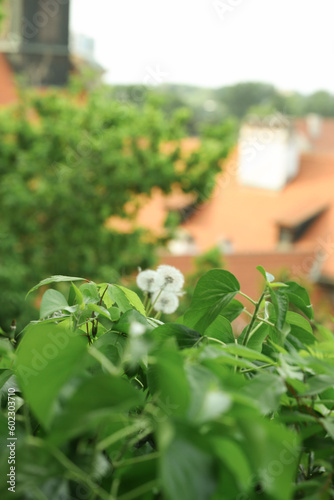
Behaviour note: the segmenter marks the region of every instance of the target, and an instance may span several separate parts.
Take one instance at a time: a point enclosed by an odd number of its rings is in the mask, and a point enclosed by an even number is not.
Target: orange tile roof
[[[334,280],[334,150],[324,153],[314,152],[301,154],[299,173],[283,190],[277,192],[251,187],[242,186],[238,180],[238,152],[236,148],[223,165],[223,172],[216,177],[216,186],[210,199],[196,208],[190,219],[181,226],[193,238],[200,254],[223,242],[229,242],[234,255],[239,255],[242,259],[251,254],[271,255],[271,264],[277,258],[283,264],[294,251],[305,252],[310,256],[303,261],[302,275],[310,271],[314,261],[321,262],[323,275]],[[175,187],[170,196],[163,195],[159,189],[152,189],[152,198],[144,197],[138,198],[140,206],[139,214],[136,220],[136,226],[147,228],[156,235],[162,236],[164,232],[163,226],[169,209],[179,209],[192,203],[193,199]],[[279,242],[279,226],[294,227],[313,215],[316,219],[296,243],[286,249],[288,253],[278,253],[282,246]],[[187,153],[199,147],[198,139],[185,139],[182,143],[182,147]],[[324,120],[327,131],[334,127],[334,120]],[[226,256],[228,260],[233,256]]]
[[[334,200],[333,196],[334,182],[334,153],[321,154],[317,153],[309,153],[301,156],[299,174],[281,192],[275,192],[242,186],[238,182],[235,165],[237,165],[237,152],[226,162],[222,173],[218,176],[215,190],[210,200],[198,208],[189,220],[182,227],[191,234],[201,251],[205,251],[225,240],[230,241],[235,252],[272,252],[277,249],[278,239],[278,227],[277,222],[283,214],[299,214],[309,206],[318,206],[328,205],[328,210],[323,213],[296,244],[297,248],[310,248],[316,253],[323,249],[326,254],[323,260],[323,273],[334,276],[334,243],[325,243],[334,230]]]
[[[305,200],[305,202],[292,212],[289,211],[281,213],[276,221],[278,225],[287,228],[294,228],[300,225],[309,220],[314,219],[318,217],[323,213],[330,208],[330,203],[324,203],[317,200]]]
[[[309,144],[312,150],[320,152],[325,152],[334,151],[334,120],[330,118],[325,118],[319,117],[320,128],[318,136],[312,136],[309,131],[307,118],[302,118],[296,119],[294,123],[294,127],[298,134],[305,138]]]
[[[17,101],[17,95],[14,74],[9,63],[6,58],[6,56],[2,53],[0,53],[0,105],[7,105],[16,101]]]

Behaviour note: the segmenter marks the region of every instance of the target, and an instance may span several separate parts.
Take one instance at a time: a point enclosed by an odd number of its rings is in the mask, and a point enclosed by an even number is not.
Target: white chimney
[[[314,139],[320,136],[322,127],[322,119],[320,115],[313,113],[306,116],[306,122],[309,135]]]
[[[283,189],[289,181],[296,176],[298,172],[299,162],[298,143],[295,134],[293,130],[291,121],[279,113],[265,118],[254,117],[249,119],[242,125],[239,136],[239,166],[238,173],[240,183],[244,185],[277,191]]]

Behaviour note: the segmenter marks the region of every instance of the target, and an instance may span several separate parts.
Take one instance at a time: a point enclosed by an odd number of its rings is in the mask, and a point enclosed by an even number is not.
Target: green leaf
[[[261,323],[258,327],[256,331],[251,335],[248,341],[247,346],[248,348],[261,353],[264,340],[267,338],[274,329],[273,327],[264,323]]]
[[[120,318],[120,311],[118,307],[110,307],[108,310],[108,311],[110,315],[111,320],[114,322],[118,321]]]
[[[110,285],[108,288],[106,293],[114,304],[116,302],[121,311],[121,312],[125,312],[131,309],[135,309],[144,316],[146,315],[145,309],[138,295],[134,292],[124,287],[117,285]]]
[[[275,290],[270,287],[270,294],[275,311],[276,315],[276,327],[280,330],[282,330],[285,320],[288,309],[289,302],[288,301],[287,295],[280,290]]]
[[[184,316],[184,323],[185,325],[198,331],[203,334],[208,327],[231,301],[240,290],[239,283],[233,274],[225,270],[211,270],[200,278],[196,286],[190,307]]]
[[[2,370],[0,370],[0,389],[2,388],[7,381],[8,380],[13,376],[13,374],[12,370],[6,369]],[[5,395],[8,396],[8,394]]]
[[[321,394],[324,391],[330,388],[333,388],[334,384],[334,380],[332,376],[329,376],[324,374],[320,374],[309,378],[307,380],[307,387],[306,391],[301,394],[304,396],[309,396]]]
[[[292,326],[294,326],[302,329],[306,331],[312,335],[313,337],[313,332],[312,327],[308,320],[299,314],[292,311],[288,311],[286,318],[286,321]]]
[[[232,402],[230,395],[222,390],[219,385],[219,380],[212,372],[212,371],[202,366],[191,365],[186,367],[187,378],[191,389],[191,401],[188,413],[188,417],[190,421],[196,424],[203,423],[212,420],[218,419],[221,415],[225,413],[230,409]]]
[[[99,295],[97,287],[95,283],[84,283],[79,288],[83,296],[83,299],[85,303],[98,303],[100,300],[100,295]]]
[[[113,332],[108,332],[100,337],[97,341],[94,342],[94,348],[100,351],[112,364],[117,365],[122,359],[125,346],[126,340],[125,338]]]
[[[57,290],[49,289],[44,294],[42,298],[40,309],[40,318],[44,318],[58,311],[61,311],[67,307],[68,307],[67,301],[62,293],[58,292]]]
[[[164,341],[172,336],[176,338],[177,343],[180,349],[189,348],[198,342],[201,336],[198,332],[187,327],[183,325],[175,323],[169,323],[158,326],[154,331],[154,337],[162,341]]]
[[[304,375],[300,368],[289,363],[286,359],[282,354],[279,355],[280,365],[277,369],[280,374],[284,379],[288,379],[291,384],[295,385],[295,381],[298,381],[298,383],[302,383],[303,379],[304,379]]]
[[[233,343],[235,339],[233,334],[232,327],[230,321],[226,317],[219,315],[210,325],[205,331],[205,335],[219,340],[225,343]]]
[[[257,266],[256,268],[262,275],[266,281],[266,282],[270,283],[274,281],[275,279],[275,277],[271,274],[265,271],[265,269],[261,266]]]
[[[0,381],[0,408],[6,408],[8,401],[8,393],[9,393],[8,389],[15,389],[16,395],[20,390],[17,384],[16,378],[12,370],[8,369],[9,370],[1,370]],[[1,416],[6,414],[4,412],[0,414]],[[5,436],[5,434],[0,434],[1,437]]]
[[[293,304],[307,316],[311,321],[314,317],[313,309],[310,300],[309,295],[305,288],[298,284],[292,281],[285,282],[289,287],[284,289],[285,294],[287,294],[289,301]]]
[[[226,437],[215,437],[212,441],[212,446],[217,457],[218,457],[234,476],[240,488],[244,490],[251,486],[252,476],[252,471],[248,461],[241,447],[237,443]]]
[[[147,320],[146,317],[141,314],[136,310],[131,308],[124,313],[120,318],[118,322],[113,325],[113,329],[118,331],[122,333],[129,334],[133,323],[139,323],[144,326],[147,331],[151,331],[153,328]]]
[[[154,487],[156,484],[160,491],[161,488],[157,480],[157,476],[159,472],[158,467],[158,453],[155,452],[151,453],[147,453],[142,456],[143,461],[141,461],[141,457],[134,457],[135,465],[131,466],[131,458],[129,459],[130,463],[127,467],[121,466],[121,468],[117,468],[113,475],[116,482],[118,479],[121,481],[118,490],[117,499],[140,500],[154,500]],[[116,500],[116,497],[107,497],[111,500]],[[114,451],[114,456],[118,456],[118,453]]]
[[[269,331],[270,333],[270,338],[276,346],[283,347],[286,339],[289,334],[291,331],[291,325],[287,322],[285,321],[281,330],[277,329],[278,328],[273,328]]]
[[[108,289],[111,285],[107,283],[101,283],[103,284],[98,284],[97,287],[99,289],[100,299],[100,301],[103,296],[103,301],[107,309],[110,309],[116,301],[112,300],[108,293],[107,294]]]
[[[272,359],[260,353],[249,348],[238,344],[234,344],[234,345],[231,344],[226,346],[222,346],[221,349],[225,352],[239,356],[247,359],[260,361],[274,365],[276,364]]]
[[[208,500],[214,491],[215,487],[215,481],[213,473],[213,457],[206,452],[196,447],[192,441],[188,441],[185,437],[180,436],[175,438],[162,452],[161,460],[160,461],[162,486],[168,500],[174,500],[178,499],[187,500]]]
[[[27,297],[30,293],[34,291],[40,287],[51,283],[60,282],[64,282],[81,281],[86,279],[84,278],[76,277],[72,277],[59,275],[55,275],[45,279],[39,282],[39,283],[29,290],[26,296]]]
[[[244,310],[245,308],[243,304],[239,301],[237,299],[233,299],[227,306],[222,309],[221,314],[223,316],[229,321],[231,322],[235,320]]]
[[[0,356],[13,352],[13,346],[10,340],[5,338],[0,338]]]
[[[289,338],[292,336],[298,339],[302,344],[307,345],[312,345],[316,343],[316,339],[313,333],[312,327],[306,318],[297,313],[289,311],[287,314],[286,320],[291,327]]]
[[[81,306],[80,309],[84,308],[84,300],[83,295],[80,289],[73,283],[72,282],[71,289],[72,291],[73,289],[75,296],[75,300],[78,305]]]
[[[131,305],[132,306],[145,317],[146,313],[143,303],[137,294],[133,291],[125,287],[118,285],[114,285],[117,287],[121,290],[122,290]]]
[[[53,426],[51,440],[59,443],[69,438],[79,434],[91,428],[95,428],[99,423],[107,418],[111,418],[119,412],[122,419],[122,413],[127,412],[132,408],[141,404],[144,400],[144,394],[135,388],[125,379],[107,374],[97,374],[82,383],[68,401],[63,412],[55,421]]]
[[[252,398],[257,404],[261,412],[265,415],[278,409],[280,402],[281,395],[285,393],[287,389],[282,379],[278,376],[268,372],[264,373],[259,373],[255,375],[253,379],[249,381],[243,392]]]
[[[58,325],[39,323],[30,328],[24,336],[17,349],[17,359],[15,372],[22,391],[29,405],[41,424],[46,428],[50,425],[56,405],[57,398],[62,387],[77,369],[82,366],[82,360],[87,348],[87,341],[77,334]]]
[[[223,347],[216,347],[216,345],[209,345],[204,348],[201,353],[200,358],[206,364],[206,360],[210,360],[212,359],[217,360],[225,366],[228,366],[244,368],[254,369],[258,368],[258,366],[243,358],[234,356],[223,350]]]
[[[184,368],[183,359],[178,351],[163,349],[156,353],[154,357],[154,363],[150,364],[147,372],[149,389],[153,393],[159,395],[160,406],[162,410],[167,416],[174,415],[185,415],[189,406],[190,398],[190,392],[188,383]]]
[[[295,478],[300,450],[299,447],[299,438],[297,434],[291,431],[284,426],[267,419],[258,417],[250,419],[245,416],[239,420],[239,425],[241,430],[244,435],[243,446],[244,451],[250,459],[252,467],[257,477],[259,477],[262,488],[268,494],[268,498],[275,500],[285,500],[293,498],[292,492]]]
[[[109,311],[103,307],[95,303],[88,303],[87,305],[87,309],[91,311],[97,312],[98,314],[103,316],[110,320],[111,320],[111,316]]]
[[[334,439],[334,419],[332,418],[328,418],[324,419],[321,419],[321,421],[326,430],[333,441]]]
[[[317,334],[317,339],[323,341],[328,341],[330,342],[334,340],[334,336],[332,331],[324,326],[319,324],[316,324]]]
[[[74,288],[74,284],[72,283],[69,289],[68,300],[69,307],[70,306],[74,306],[75,305],[76,293]]]

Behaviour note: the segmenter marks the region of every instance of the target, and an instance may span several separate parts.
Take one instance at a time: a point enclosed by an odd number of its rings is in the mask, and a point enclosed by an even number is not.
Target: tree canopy
[[[154,247],[158,242],[149,237],[142,228],[137,229],[128,234],[121,234],[106,228],[104,221],[113,214],[128,219],[136,216],[136,209],[131,214],[125,209],[126,203],[143,193],[149,195],[155,185],[167,194],[173,184],[178,183],[183,191],[196,193],[197,200],[205,199],[213,189],[215,173],[220,169],[219,159],[227,155],[231,141],[231,130],[227,128],[218,139],[206,138],[198,150],[186,157],[181,150],[178,140],[185,135],[184,128],[188,116],[182,109],[177,111],[167,120],[157,105],[148,101],[140,108],[113,99],[108,88],[101,88],[84,97],[69,92],[51,91],[41,95],[32,92],[23,95],[19,105],[1,111],[0,130],[0,234],[0,274],[2,301],[1,321],[3,326],[19,314],[17,291],[23,284],[27,289],[37,280],[51,274],[83,275],[89,278],[99,279],[102,274],[110,278],[115,271],[126,275],[140,266],[150,266],[154,257]],[[167,141],[175,141],[167,153],[161,145]]]
[[[334,96],[326,90],[320,90],[308,95],[293,91],[285,92],[278,89],[273,85],[261,82],[242,82],[219,88],[206,88],[184,85],[165,84],[145,89],[141,86],[115,86],[113,90],[116,96],[122,97],[125,101],[138,102],[138,95],[141,103],[151,95],[158,95],[161,99],[161,106],[168,115],[181,106],[185,106],[192,110],[192,117],[188,124],[188,130],[190,134],[198,134],[202,131],[202,127],[208,125],[216,125],[224,118],[233,117],[240,120],[254,110],[271,110],[278,111],[284,114],[301,117],[311,113],[316,113],[325,117],[334,117]]]

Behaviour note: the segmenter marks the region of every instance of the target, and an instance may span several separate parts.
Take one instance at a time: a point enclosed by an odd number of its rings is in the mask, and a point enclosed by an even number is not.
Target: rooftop
[[[312,217],[316,219],[293,245],[297,249],[311,250],[324,253],[324,241],[333,235],[334,227],[334,201],[333,197],[334,177],[334,153],[308,153],[301,156],[299,173],[284,189],[278,192],[241,186],[238,182],[236,175],[230,174],[236,170],[230,167],[237,161],[237,149],[225,165],[224,171],[218,176],[216,187],[210,200],[198,207],[195,213],[183,226],[196,242],[201,253],[225,240],[230,241],[236,253],[247,252],[273,252],[279,248],[279,224],[292,227]],[[334,249],[327,246],[326,254],[323,258],[322,273],[334,279]]]

